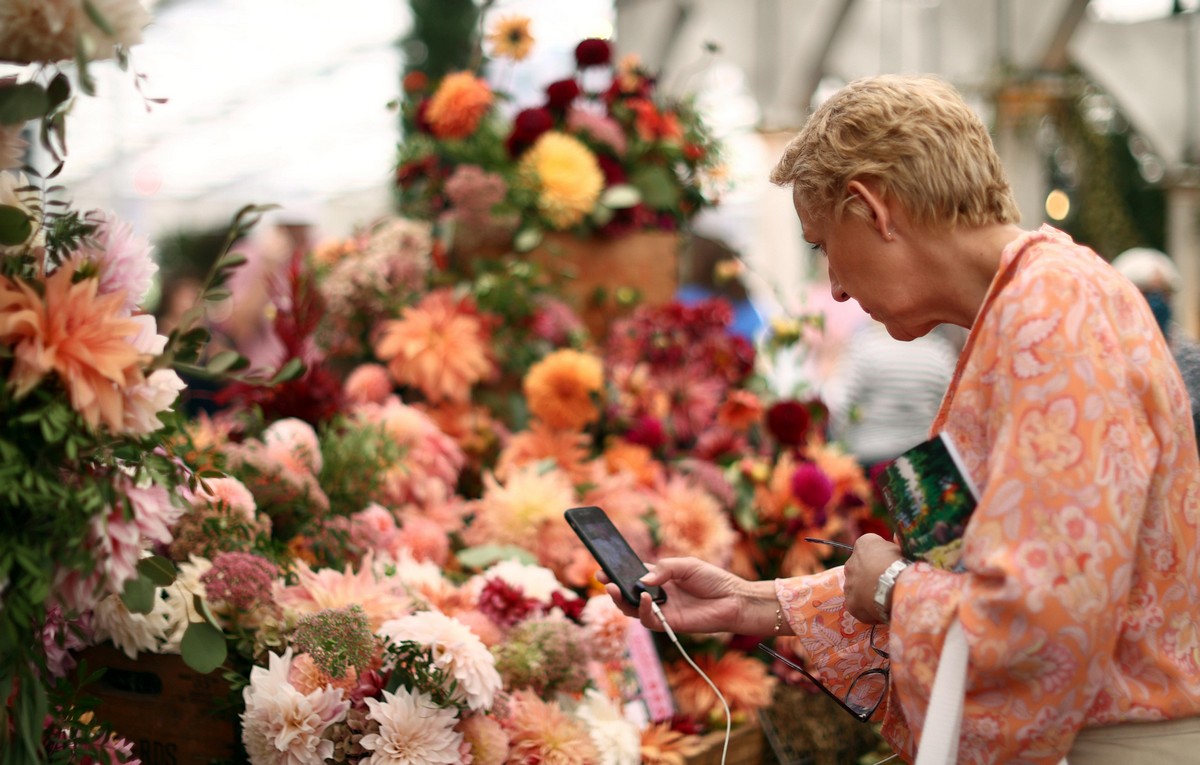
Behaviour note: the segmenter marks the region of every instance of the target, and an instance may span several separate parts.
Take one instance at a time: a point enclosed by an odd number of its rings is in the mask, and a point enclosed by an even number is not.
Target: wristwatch
[[[886,624],[890,622],[890,608],[893,589],[899,574],[914,562],[903,558],[895,561],[881,574],[877,582],[874,595],[874,602],[881,621]]]

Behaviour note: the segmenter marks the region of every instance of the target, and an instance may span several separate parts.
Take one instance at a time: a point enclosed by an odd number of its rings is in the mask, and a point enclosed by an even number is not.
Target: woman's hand
[[[651,572],[641,579],[644,584],[662,586],[669,598],[660,607],[673,631],[692,633],[730,632],[751,635],[765,635],[773,633],[778,605],[775,595],[773,582],[750,582],[713,565],[694,558],[666,558],[649,567]],[[628,616],[639,618],[647,628],[662,631],[663,627],[652,611],[649,595],[643,592],[639,606],[635,608],[626,603],[615,585],[608,583],[606,589],[618,607]],[[785,619],[780,634],[791,634]],[[606,577],[601,573],[598,578],[607,583]]]
[[[873,624],[881,622],[874,600],[875,591],[880,575],[895,561],[902,557],[899,546],[875,534],[865,534],[856,541],[853,553],[844,566],[845,609],[856,619],[867,624]]]

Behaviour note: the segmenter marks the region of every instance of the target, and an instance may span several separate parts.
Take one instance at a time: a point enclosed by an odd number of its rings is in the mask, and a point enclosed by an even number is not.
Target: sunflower
[[[604,186],[604,175],[594,154],[579,140],[564,133],[552,131],[542,135],[522,157],[520,167],[523,178],[540,193],[536,205],[553,228],[560,230],[566,229],[580,222],[594,207]]]
[[[580,430],[598,417],[599,411],[591,398],[600,391],[603,384],[603,369],[600,359],[593,355],[569,349],[563,349],[552,353],[531,367],[524,380],[523,386],[530,412],[553,430]]]
[[[487,38],[492,47],[493,55],[515,61],[520,61],[526,58],[532,49],[534,39],[529,30],[531,21],[528,17],[515,15],[501,18],[492,28]]]

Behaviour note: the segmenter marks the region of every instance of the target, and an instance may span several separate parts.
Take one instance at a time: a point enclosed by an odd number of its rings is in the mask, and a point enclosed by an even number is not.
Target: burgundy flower
[[[573,79],[564,79],[552,83],[546,87],[547,99],[547,106],[551,109],[565,111],[581,93],[580,85]]]
[[[558,607],[568,619],[579,623],[583,609],[586,604],[586,600],[582,598],[574,597],[569,598],[556,590],[551,597],[552,605]]]
[[[498,578],[488,579],[479,596],[479,610],[497,624],[505,628],[510,627],[542,611],[541,603],[534,599],[526,597],[522,590]]]
[[[812,462],[806,462],[799,465],[794,472],[791,479],[792,494],[806,506],[816,511],[822,511],[833,496],[833,482],[821,468]]]
[[[582,41],[577,45],[575,52],[576,63],[581,68],[604,65],[611,61],[612,51],[611,46],[606,40],[597,38],[590,38]]]
[[[611,156],[604,153],[596,153],[596,158],[603,174],[604,174],[606,187],[622,184],[626,182],[627,176],[624,169],[618,160]]]
[[[779,443],[788,446],[799,446],[805,442],[811,422],[811,418],[807,407],[799,401],[793,400],[787,400],[776,403],[767,411],[766,420],[768,430]]]
[[[625,434],[625,438],[631,442],[645,447],[653,451],[660,449],[667,441],[666,432],[660,419],[649,416],[641,416]]]
[[[514,119],[512,131],[506,142],[506,147],[511,157],[517,157],[533,144],[542,135],[553,127],[553,118],[550,112],[545,108],[527,108],[518,113]]]
[[[417,104],[414,115],[414,123],[418,130],[427,134],[432,134],[432,128],[426,116],[429,104],[429,98],[424,98]]]

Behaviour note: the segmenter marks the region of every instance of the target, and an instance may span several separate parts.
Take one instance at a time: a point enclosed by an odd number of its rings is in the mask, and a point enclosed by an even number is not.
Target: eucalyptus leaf
[[[193,607],[207,623],[219,630],[220,626],[205,599],[199,593],[193,593]]]
[[[19,245],[27,241],[32,232],[32,222],[29,215],[19,208],[7,205],[0,205],[0,245],[7,245],[12,246]]]
[[[541,243],[543,238],[543,233],[540,229],[534,228],[526,228],[518,233],[514,238],[513,242],[513,246],[516,251],[522,253],[531,251]]]
[[[155,555],[148,558],[144,558],[139,561],[137,567],[140,574],[149,579],[158,587],[167,587],[173,584],[176,578],[177,570],[174,564],[167,558]]]
[[[635,170],[630,177],[630,182],[639,190],[646,205],[654,209],[661,210],[675,209],[679,203],[681,196],[677,183],[670,169],[660,165],[645,165]]]
[[[280,369],[270,381],[270,385],[277,385],[284,382],[288,382],[299,378],[307,371],[307,367],[300,358],[292,358],[286,363]]]
[[[536,557],[527,550],[515,546],[495,545],[484,545],[461,550],[456,557],[462,566],[469,569],[481,570],[495,563],[506,560],[515,560],[523,564],[532,565],[537,563]]]
[[[39,83],[25,82],[0,89],[0,124],[11,125],[19,124],[41,117],[50,109],[50,100],[45,89]]]
[[[205,622],[193,622],[187,627],[180,644],[180,653],[185,663],[195,671],[206,674],[221,666],[227,658],[228,651],[224,635],[220,630]]]
[[[600,204],[610,209],[624,209],[636,206],[643,199],[637,187],[627,184],[619,184],[608,188],[600,198]]]
[[[153,610],[156,587],[153,581],[145,575],[140,575],[126,583],[120,598],[131,613],[148,614]]]
[[[219,353],[210,360],[206,367],[208,372],[215,375],[220,374],[229,370],[235,366],[241,357],[237,351],[231,350],[227,350]]]

